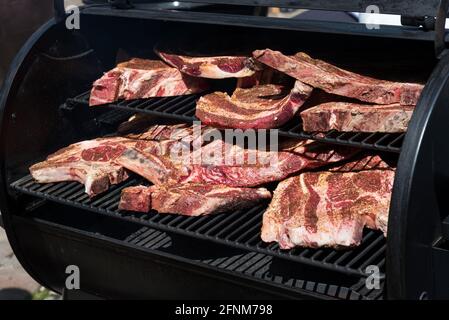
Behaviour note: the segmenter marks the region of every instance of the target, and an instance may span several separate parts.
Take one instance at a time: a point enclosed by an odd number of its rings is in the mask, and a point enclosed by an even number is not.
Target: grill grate
[[[261,223],[266,204],[259,205],[249,210],[240,210],[228,213],[198,217],[191,217],[176,215],[159,214],[154,212],[148,214],[125,212],[118,210],[118,206],[122,189],[129,186],[140,184],[144,181],[140,178],[132,178],[118,185],[112,187],[105,193],[90,199],[84,192],[84,186],[76,182],[66,182],[43,184],[36,183],[32,177],[28,175],[11,184],[13,189],[22,193],[101,214],[155,228],[160,230],[173,232],[212,241],[233,247],[270,255],[338,272],[349,275],[366,276],[365,270],[368,265],[377,265],[382,272],[381,279],[384,275],[386,242],[382,234],[371,230],[366,231],[360,246],[350,250],[318,249],[295,248],[291,250],[281,250],[276,243],[266,244],[260,238]]]
[[[341,132],[334,130],[326,133],[312,132],[302,132],[302,125],[299,120],[296,119],[279,129],[280,136],[304,139],[310,139],[323,142],[388,152],[400,153],[401,148],[405,133],[371,133],[349,132]],[[112,103],[104,107],[136,112],[142,112],[180,121],[190,123],[196,120],[195,113],[196,102],[199,97],[198,95],[183,96],[147,99],[143,100],[123,101]],[[74,98],[68,99],[66,103],[72,103],[84,105],[88,105],[90,92],[86,92]]]
[[[274,257],[262,253],[252,252],[239,254],[215,258],[201,259],[195,261],[206,264],[211,267],[222,270],[236,272],[250,277],[269,282],[275,282],[292,289],[299,289],[306,290],[329,296],[335,298],[355,300],[365,299],[374,300],[382,299],[384,282],[382,281],[379,289],[366,289],[365,280],[361,279],[349,288],[333,285],[326,283],[319,283],[314,281],[302,280],[288,272],[277,271],[273,267]],[[143,227],[127,237],[124,241],[134,246],[144,247],[150,250],[166,250],[172,246],[172,240],[170,236],[164,232],[147,227]]]

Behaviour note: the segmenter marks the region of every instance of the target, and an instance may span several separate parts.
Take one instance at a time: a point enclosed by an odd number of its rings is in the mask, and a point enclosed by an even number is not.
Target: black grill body
[[[67,30],[62,15],[43,26],[28,42],[17,56],[6,79],[1,102],[0,189],[1,209],[6,230],[15,253],[27,271],[39,282],[59,292],[64,291],[67,265],[77,265],[81,272],[81,290],[100,297],[113,298],[314,298],[327,299],[444,298],[449,296],[447,270],[449,263],[446,244],[447,186],[449,152],[445,135],[449,112],[444,103],[448,98],[449,57],[444,54],[439,61],[434,56],[433,33],[393,27],[371,31],[358,26],[294,21],[208,11],[202,7],[192,11],[153,10],[147,6],[124,10],[111,9],[107,6],[82,9],[80,30]],[[264,244],[260,239],[261,217],[267,204],[243,211],[197,218],[154,214],[125,214],[117,209],[121,188],[142,182],[137,176],[90,200],[78,183],[37,184],[28,175],[28,167],[60,148],[76,141],[111,134],[120,122],[136,112],[144,112],[153,116],[155,122],[193,122],[196,96],[154,99],[115,103],[108,106],[93,108],[86,106],[91,82],[116,65],[117,55],[153,58],[152,48],[159,42],[175,43],[186,39],[192,42],[200,53],[218,54],[224,49],[249,50],[268,47],[290,53],[301,50],[344,67],[380,78],[428,82],[406,134],[345,134],[331,132],[325,136],[303,133],[298,123],[290,123],[279,130],[280,135],[301,139],[313,139],[329,143],[354,146],[385,153],[398,162],[387,239],[377,232],[367,231],[361,246],[353,250],[307,249],[280,250],[276,244]],[[365,286],[366,266],[376,265],[380,271],[380,289],[369,289]],[[225,90],[235,84],[224,81],[215,83],[216,88]]]

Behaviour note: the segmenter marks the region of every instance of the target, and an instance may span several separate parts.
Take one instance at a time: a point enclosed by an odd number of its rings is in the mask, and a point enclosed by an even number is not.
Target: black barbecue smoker
[[[43,285],[63,294],[68,298],[87,295],[105,298],[228,298],[375,299],[449,299],[449,81],[449,57],[446,42],[445,22],[449,0],[313,0],[201,0],[179,1],[177,6],[119,0],[87,5],[80,9],[79,28],[68,28],[63,0],[55,0],[55,17],[39,29],[18,53],[5,80],[1,101],[0,138],[0,204],[5,229],[14,252],[27,272]],[[301,123],[290,123],[279,129],[279,135],[300,139],[313,139],[327,143],[359,147],[385,154],[398,163],[391,204],[387,238],[380,232],[366,230],[361,246],[348,250],[295,248],[291,250],[280,250],[277,244],[264,244],[260,238],[261,218],[267,203],[247,210],[200,217],[188,217],[176,215],[124,213],[117,208],[122,188],[141,182],[137,176],[92,199],[84,193],[83,186],[75,182],[39,184],[30,177],[28,168],[51,153],[71,143],[114,133],[119,123],[139,112],[152,115],[156,121],[190,122],[194,120],[196,95],[120,102],[97,108],[88,108],[89,90],[93,81],[115,66],[119,56],[155,58],[152,48],[160,42],[178,44],[179,39],[186,40],[208,54],[225,47],[231,52],[245,46],[251,49],[270,48],[290,54],[303,51],[346,68],[384,79],[421,81],[427,83],[405,134],[328,132],[325,136],[301,131]],[[291,8],[363,12],[371,5],[376,5],[380,12],[400,15],[403,25],[368,28],[364,24],[266,17],[264,8],[273,6]],[[66,288],[67,273],[74,265],[80,272],[80,290]],[[371,275],[370,270],[378,270],[378,285],[366,285]]]

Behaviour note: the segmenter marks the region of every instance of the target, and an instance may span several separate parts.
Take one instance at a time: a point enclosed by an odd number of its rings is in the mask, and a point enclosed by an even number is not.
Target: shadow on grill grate
[[[152,213],[146,214],[125,212],[117,210],[122,188],[142,183],[141,178],[132,178],[122,184],[114,186],[107,192],[94,198],[89,198],[84,192],[84,186],[76,182],[67,182],[44,184],[36,183],[32,177],[29,175],[13,183],[11,187],[20,192],[30,195],[98,213],[166,231],[187,235],[195,238],[209,240],[233,247],[262,253],[350,275],[367,276],[366,267],[372,265],[378,266],[382,273],[379,277],[384,278],[385,253],[386,247],[385,239],[381,233],[369,230],[364,235],[361,245],[356,248],[349,250],[317,249],[295,248],[291,250],[281,250],[276,243],[268,244],[261,241],[260,233],[262,218],[266,205],[260,205],[248,210],[241,210],[224,214],[195,217]]]
[[[303,132],[299,117],[298,117],[278,130],[280,136],[304,139],[310,139],[323,142],[356,147],[367,149],[390,152],[400,153],[401,148],[405,133],[369,133],[347,132],[340,132],[333,130],[327,133],[311,132]],[[92,107],[95,108],[111,108],[129,111],[142,112],[180,121],[189,123],[198,120],[195,116],[195,106],[199,95],[190,95],[184,96],[147,99],[143,100],[123,101],[112,103],[102,107]],[[67,99],[67,103],[74,104],[88,105],[90,92],[86,92],[74,98]]]
[[[276,258],[262,253],[252,252],[247,253],[237,253],[232,255],[206,259],[202,259],[196,260],[212,267],[228,271],[237,272],[250,277],[270,282],[274,282],[293,289],[301,289],[329,296],[334,298],[355,300],[364,299],[382,299],[384,282],[380,282],[380,289],[368,289],[363,278],[359,280],[349,288],[344,286],[339,286],[326,283],[321,283],[314,281],[300,279],[300,275],[295,275],[297,267],[290,265],[291,270],[282,262],[282,268],[275,267],[280,265]],[[172,237],[165,233],[148,227],[144,227],[125,238],[125,242],[135,246],[144,247],[152,250],[167,251],[173,248]],[[181,248],[183,252],[185,248]]]

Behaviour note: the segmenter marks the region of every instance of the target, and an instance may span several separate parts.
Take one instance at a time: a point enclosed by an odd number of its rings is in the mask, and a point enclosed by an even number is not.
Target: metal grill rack
[[[277,273],[271,269],[274,260],[273,256],[255,252],[251,252],[216,258],[197,260],[200,262],[217,269],[234,272],[269,282],[274,282],[293,289],[301,289],[329,296],[334,298],[354,300],[368,299],[373,300],[382,299],[383,289],[384,282],[381,282],[379,289],[368,289],[365,284],[365,280],[361,279],[349,288],[346,287],[311,281],[302,280],[287,274]],[[152,250],[168,249],[172,244],[171,238],[167,233],[146,227],[143,227],[127,237],[124,242],[134,246],[143,247]]]
[[[302,139],[310,139],[323,142],[388,152],[400,153],[401,148],[405,133],[369,133],[347,132],[340,132],[333,130],[324,134],[317,132],[304,132],[298,117],[278,130],[280,136]],[[110,108],[136,112],[141,112],[189,123],[198,120],[195,116],[195,112],[196,102],[200,95],[188,95],[184,96],[158,98],[154,98],[142,100],[122,101],[92,108]],[[87,107],[89,100],[90,92],[86,92],[67,100],[67,104],[79,104]]]
[[[386,241],[383,235],[378,232],[367,230],[359,247],[350,250],[316,249],[296,248],[289,250],[281,250],[276,243],[269,244],[262,242],[260,235],[262,216],[267,204],[260,205],[248,210],[240,210],[228,213],[198,217],[191,217],[176,215],[159,214],[154,212],[146,214],[125,212],[118,210],[118,206],[122,188],[142,183],[142,178],[132,178],[118,185],[114,186],[107,192],[91,199],[84,192],[84,186],[76,182],[66,182],[43,184],[36,183],[32,177],[28,175],[11,184],[12,189],[25,194],[124,220],[159,229],[227,245],[233,247],[275,256],[281,258],[306,264],[349,275],[368,276],[365,272],[367,266],[376,264],[383,273],[379,276],[384,277]]]

